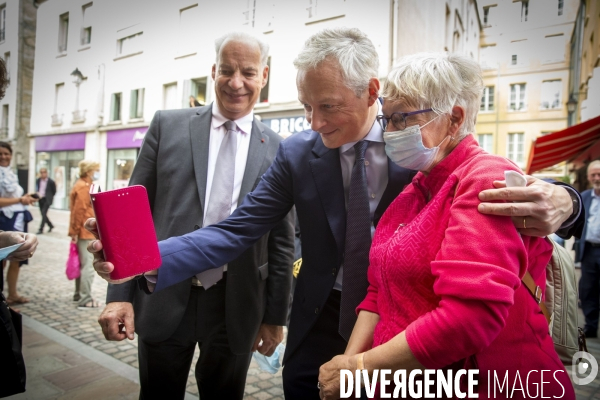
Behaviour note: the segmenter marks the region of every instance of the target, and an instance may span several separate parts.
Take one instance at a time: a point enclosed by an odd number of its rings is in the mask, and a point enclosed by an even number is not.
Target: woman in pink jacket
[[[480,68],[476,62],[464,56],[440,54],[419,54],[403,58],[390,73],[383,89],[383,116],[378,117],[384,125],[387,155],[400,166],[420,171],[389,207],[379,223],[373,240],[370,256],[368,295],[358,308],[358,318],[344,356],[336,357],[320,368],[321,398],[337,398],[340,394],[340,369],[397,370],[434,369],[442,370],[479,369],[477,390],[480,398],[508,398],[553,397],[567,399],[575,399],[573,386],[554,349],[547,322],[534,298],[520,280],[527,270],[541,288],[545,288],[545,267],[551,257],[552,247],[544,238],[520,236],[509,217],[485,215],[478,212],[478,193],[490,187],[492,180],[503,180],[505,170],[521,171],[516,165],[505,158],[489,154],[481,149],[473,136],[483,85]],[[494,376],[500,384],[495,386]]]

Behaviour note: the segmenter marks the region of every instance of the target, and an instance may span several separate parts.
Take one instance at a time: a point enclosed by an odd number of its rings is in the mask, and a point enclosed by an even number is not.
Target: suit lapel
[[[190,138],[194,170],[198,191],[200,203],[203,211],[204,210],[206,189],[210,134],[212,117],[211,106],[206,106],[199,109],[196,115],[190,117]]]
[[[269,137],[263,133],[263,129],[260,127],[255,119],[253,122],[248,153],[248,157],[238,200],[238,206],[241,204],[245,197],[253,188],[256,181],[259,176],[261,167],[266,156],[269,143]]]
[[[375,211],[374,218],[374,225],[377,226],[380,218],[394,199],[398,196],[405,186],[409,184],[416,173],[415,171],[411,171],[398,166],[388,158],[388,183],[380,201]]]
[[[343,183],[339,152],[339,149],[327,149],[319,136],[316,141],[312,151],[316,158],[309,161],[310,166],[314,181],[331,230],[335,238],[338,248],[338,254],[342,252],[345,246],[346,212]]]

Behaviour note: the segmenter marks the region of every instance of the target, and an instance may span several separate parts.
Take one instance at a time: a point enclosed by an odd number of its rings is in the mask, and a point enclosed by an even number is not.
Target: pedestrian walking
[[[39,234],[43,234],[44,226],[47,224],[49,228],[48,232],[51,232],[54,227],[47,215],[49,209],[53,202],[54,195],[56,194],[56,184],[52,179],[48,177],[48,172],[47,168],[41,168],[39,172],[40,176],[36,181],[36,187],[39,198],[39,202],[40,212],[42,216],[42,221],[39,229],[37,233]]]
[[[81,273],[80,277],[75,279],[75,292],[73,297],[73,301],[78,301],[78,309],[83,309],[96,308],[100,306],[99,302],[93,299],[91,289],[95,273],[92,264],[92,257],[86,250],[88,243],[95,237],[85,229],[83,225],[87,219],[95,216],[91,203],[89,192],[90,186],[93,180],[99,179],[99,163],[87,160],[83,160],[79,162],[79,178],[76,182],[70,194],[70,208],[71,212],[70,216],[69,235],[73,243],[77,244],[78,251],[80,262]]]

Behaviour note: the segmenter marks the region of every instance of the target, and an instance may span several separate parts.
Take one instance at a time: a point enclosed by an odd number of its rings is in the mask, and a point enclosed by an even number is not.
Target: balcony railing
[[[72,122],[73,123],[82,123],[86,120],[85,119],[86,110],[77,110],[72,112],[73,117]]]
[[[0,127],[0,140],[4,140],[8,139],[8,127]]]
[[[63,115],[54,114],[51,116],[52,122],[52,126],[58,126],[62,125],[62,123]]]

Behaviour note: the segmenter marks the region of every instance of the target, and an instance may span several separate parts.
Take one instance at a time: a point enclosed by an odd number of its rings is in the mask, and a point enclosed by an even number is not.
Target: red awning
[[[600,116],[570,127],[564,130],[552,133],[538,138],[533,144],[530,151],[526,171],[529,174],[554,165],[564,161],[571,161],[593,146],[600,140]]]

